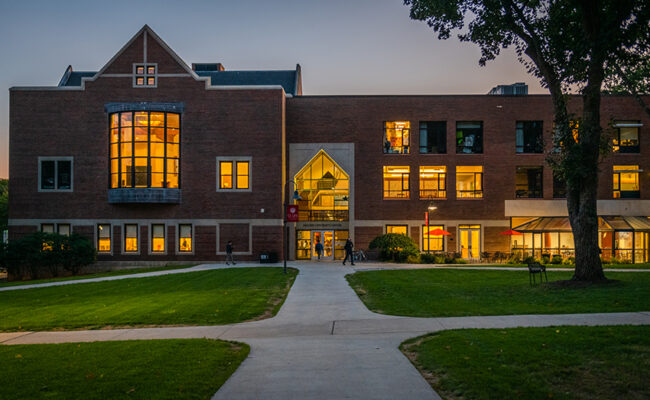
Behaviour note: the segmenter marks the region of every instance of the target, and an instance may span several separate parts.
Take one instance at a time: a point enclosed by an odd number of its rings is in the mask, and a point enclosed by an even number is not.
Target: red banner
[[[289,222],[298,222],[299,220],[299,215],[298,213],[299,209],[298,205],[287,205],[286,212],[286,221]]]
[[[428,222],[429,213],[427,212],[425,212],[425,225],[427,225],[428,227],[429,221]]]

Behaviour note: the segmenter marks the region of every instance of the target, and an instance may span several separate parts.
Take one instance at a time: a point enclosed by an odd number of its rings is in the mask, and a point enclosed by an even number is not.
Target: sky
[[[409,19],[409,8],[400,0],[222,0],[146,1],[136,0],[83,0],[0,0],[0,108],[0,178],[8,178],[9,88],[13,86],[56,86],[68,65],[79,71],[97,71],[146,23],[186,62],[221,62],[227,70],[294,69],[297,62],[302,66],[303,95],[400,94],[485,94],[495,85],[526,81],[530,93],[547,93],[535,78],[528,75],[511,50],[504,51],[501,56],[484,67],[478,65],[481,50],[473,43],[462,43],[455,38],[441,42],[426,23]]]

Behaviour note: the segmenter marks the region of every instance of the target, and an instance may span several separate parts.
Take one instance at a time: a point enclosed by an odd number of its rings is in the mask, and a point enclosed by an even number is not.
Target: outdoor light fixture
[[[289,241],[289,231],[287,223],[287,202],[285,199],[284,210],[284,225],[285,237],[284,260],[284,264],[283,273],[286,274],[287,272],[287,264]],[[294,193],[291,200],[302,200],[302,199],[297,190],[294,190]],[[286,193],[288,183],[293,183],[295,188],[296,183],[292,180],[288,180],[284,186],[284,192]]]

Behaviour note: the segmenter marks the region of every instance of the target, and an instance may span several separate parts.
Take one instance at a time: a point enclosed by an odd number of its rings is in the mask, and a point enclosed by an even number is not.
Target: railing
[[[409,197],[409,190],[384,190],[383,195],[384,199],[408,199]]]
[[[538,189],[532,190],[528,190],[518,189],[520,190],[516,190],[516,198],[541,198],[543,197],[542,190],[536,190]]]
[[[349,221],[349,210],[299,210],[299,221]]]
[[[483,196],[483,191],[481,190],[457,190],[457,198],[482,198]]]
[[[446,198],[446,190],[420,190],[420,199],[443,198]]]

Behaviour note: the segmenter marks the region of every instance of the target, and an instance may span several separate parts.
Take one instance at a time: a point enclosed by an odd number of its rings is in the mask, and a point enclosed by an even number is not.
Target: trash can
[[[270,256],[268,252],[261,252],[260,254],[260,258],[259,262],[262,263],[270,263]]]

